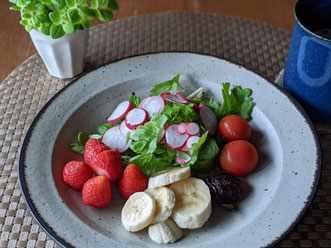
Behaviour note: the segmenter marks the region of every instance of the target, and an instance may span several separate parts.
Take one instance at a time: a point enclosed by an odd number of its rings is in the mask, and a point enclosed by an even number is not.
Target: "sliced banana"
[[[172,217],[178,226],[182,228],[193,229],[202,227],[209,218],[211,214],[211,197],[210,192],[208,187],[203,180],[192,177],[177,182],[169,186],[174,191],[176,199],[175,207],[173,209],[172,213]]]
[[[144,192],[137,192],[130,196],[126,202],[122,210],[121,215],[121,220],[123,225],[125,229],[129,231],[134,232],[141,230],[149,225],[153,219],[156,207],[154,199],[148,194]]]
[[[170,189],[166,187],[156,187],[158,188],[150,189],[146,189],[145,192],[149,194],[155,200],[156,208],[153,220],[152,220],[151,224],[155,224],[166,220],[171,216],[172,210],[175,205],[175,196],[174,192]]]
[[[191,171],[190,167],[186,167],[182,168],[181,167],[178,167],[162,171],[149,178],[148,187],[149,188],[154,188],[168,185],[172,183],[176,182],[189,177],[191,176]]]
[[[148,228],[148,233],[150,238],[155,242],[159,244],[165,243],[165,244],[169,243],[173,243],[182,237],[183,233],[182,231],[177,225],[171,218],[167,219],[167,220],[154,225],[150,225]]]

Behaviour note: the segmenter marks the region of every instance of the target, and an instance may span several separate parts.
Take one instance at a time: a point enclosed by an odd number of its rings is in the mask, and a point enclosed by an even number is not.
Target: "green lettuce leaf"
[[[240,115],[243,119],[250,120],[251,118],[251,113],[254,106],[255,105],[251,98],[252,90],[248,88],[243,89],[239,86],[234,87],[231,91],[231,95],[230,92],[230,83],[222,83],[222,93],[224,101],[221,107],[220,113],[221,117],[224,117],[228,115],[233,114]]]
[[[162,113],[164,115],[168,118],[168,123],[170,124],[174,123],[189,122],[195,122],[199,124],[201,123],[201,120],[199,115],[193,108],[194,104],[185,105],[183,104],[179,104],[173,103],[175,104],[167,104],[163,110]]]
[[[156,154],[151,153],[149,154],[140,154],[134,157],[129,160],[129,163],[133,163],[137,165],[141,171],[149,177],[156,173],[169,168],[174,167],[175,163],[174,158],[176,157],[172,156],[166,156],[164,153],[163,156],[159,156]]]
[[[174,78],[168,81],[155,85],[153,89],[152,90],[151,89],[150,96],[158,95],[165,92],[170,91],[175,91],[179,88],[183,89],[182,88],[179,81],[180,74],[177,74]]]
[[[160,132],[164,126],[167,121],[167,117],[164,115],[158,114],[154,114],[151,120],[140,126],[136,129],[135,133],[132,137],[133,141],[130,146],[130,147],[135,153],[142,154],[152,154],[155,150],[157,147],[157,142],[158,136]]]
[[[129,96],[129,101],[133,104],[134,108],[137,108],[142,100],[141,99],[140,97],[135,96],[131,95],[133,96]]]
[[[188,154],[191,158],[190,162],[184,166],[190,166],[194,164],[197,160],[198,159],[198,155],[202,146],[206,140],[208,135],[206,132],[205,134],[200,137],[198,143],[194,143],[190,149],[188,153]]]
[[[199,152],[195,163],[191,165],[192,170],[206,171],[210,169],[212,167],[213,163],[219,152],[219,149],[215,139],[208,137],[207,138]]]

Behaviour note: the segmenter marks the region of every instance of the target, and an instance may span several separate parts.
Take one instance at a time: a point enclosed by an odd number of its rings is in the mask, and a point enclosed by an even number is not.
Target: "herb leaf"
[[[78,141],[81,145],[85,146],[85,145],[89,138],[89,135],[81,131],[82,132],[79,132],[77,137]]]
[[[137,108],[142,100],[141,99],[140,97],[135,96],[131,95],[133,96],[129,96],[129,101],[133,104],[134,108]]]
[[[58,24],[52,24],[50,28],[50,34],[53,39],[56,39],[62,37],[65,33],[63,29],[62,25]]]
[[[122,119],[118,121],[112,124],[111,124],[107,122],[100,124],[97,128],[99,134],[102,135],[109,129],[120,124],[122,124],[120,123],[124,120]]]
[[[221,117],[224,117],[228,115],[233,114],[239,115],[244,119],[248,120],[251,119],[251,113],[254,106],[255,105],[251,98],[252,90],[248,88],[243,89],[239,86],[234,87],[231,91],[231,95],[230,92],[230,83],[222,83],[222,93],[224,101],[221,107],[220,113]]]
[[[19,22],[26,27],[24,28],[29,32],[33,29],[37,29],[44,34],[49,35],[54,39],[60,38],[65,34],[73,34],[77,29],[81,29],[90,27],[92,18],[98,18],[102,21],[109,21],[113,19],[113,10],[117,10],[120,9],[116,0],[93,0],[89,1],[85,0],[8,0],[15,5],[10,7],[11,10],[21,11],[22,20]]]
[[[151,96],[158,95],[165,92],[170,91],[174,91],[178,89],[179,88],[183,89],[182,88],[179,82],[179,80],[180,74],[177,74],[174,78],[168,81],[155,85],[153,89],[151,90],[150,95]]]
[[[193,109],[193,104],[186,105],[182,104],[178,104],[174,103],[175,104],[167,104],[163,110],[162,113],[164,115],[168,118],[168,123],[170,124],[174,123],[189,122],[196,122],[199,124],[201,121],[199,114]]]
[[[78,143],[74,143],[70,145],[70,149],[74,152],[78,154],[83,156],[84,155],[85,147],[82,145]]]

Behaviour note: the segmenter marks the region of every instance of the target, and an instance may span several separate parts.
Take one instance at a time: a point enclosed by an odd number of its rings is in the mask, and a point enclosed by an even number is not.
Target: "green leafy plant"
[[[113,19],[113,11],[120,9],[116,0],[9,0],[10,2],[16,4],[10,7],[11,10],[21,11],[21,19],[20,23],[25,26],[25,28],[29,33],[33,28],[38,30],[46,35],[50,35],[54,39],[62,37],[65,34],[72,34],[78,29],[82,30],[90,27],[92,19],[97,18],[102,21],[109,21]]]

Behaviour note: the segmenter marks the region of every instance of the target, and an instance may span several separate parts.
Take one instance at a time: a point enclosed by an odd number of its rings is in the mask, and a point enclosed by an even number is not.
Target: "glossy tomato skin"
[[[237,115],[228,115],[221,120],[218,125],[218,131],[219,135],[223,137],[226,142],[232,141],[235,140],[246,140],[250,139],[251,135],[251,128],[247,121],[241,117]]]
[[[244,175],[249,173],[254,170],[258,162],[258,154],[256,148],[250,143],[246,140],[236,140],[230,142],[224,146],[220,154],[220,163],[222,168],[227,172],[234,175]]]

